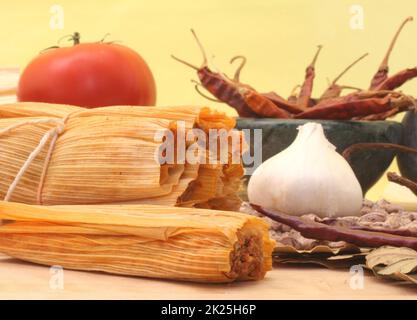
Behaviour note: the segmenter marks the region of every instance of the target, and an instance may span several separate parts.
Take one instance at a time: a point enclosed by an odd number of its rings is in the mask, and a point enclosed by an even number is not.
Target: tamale
[[[149,205],[80,205],[40,206],[9,202],[0,202],[0,218],[10,221],[0,227],[0,252],[15,258],[45,265],[57,265],[70,269],[107,272],[117,274],[199,282],[230,282],[236,280],[260,280],[271,268],[274,243],[268,236],[268,224],[260,218],[236,212]]]
[[[168,107],[143,107],[119,106],[91,109],[85,109],[73,106],[38,103],[16,103],[0,106],[0,199],[31,204],[57,205],[62,204],[93,204],[120,203],[153,204],[211,208],[233,210],[239,207],[240,201],[236,195],[239,188],[243,170],[241,163],[233,163],[231,148],[229,144],[220,146],[230,155],[227,163],[182,163],[176,159],[173,164],[160,164],[155,159],[155,152],[164,142],[155,140],[156,134],[172,132],[177,136],[179,122],[183,123],[186,134],[195,128],[200,129],[208,136],[210,130],[226,130],[239,140],[244,150],[244,140],[241,132],[232,130],[235,125],[235,120],[205,107],[178,106]],[[176,153],[180,147],[175,142],[174,149]],[[213,153],[206,148],[207,158]]]

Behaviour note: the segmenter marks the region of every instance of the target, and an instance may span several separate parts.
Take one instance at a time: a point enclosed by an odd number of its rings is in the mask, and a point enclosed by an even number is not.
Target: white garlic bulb
[[[361,187],[355,175],[348,162],[334,150],[336,149],[325,137],[323,127],[318,123],[310,122],[298,127],[298,136],[289,147],[266,161],[257,168],[251,177],[248,186],[248,197],[250,202],[271,209],[298,216],[305,214],[313,213],[323,217],[333,217],[359,215],[363,198]]]

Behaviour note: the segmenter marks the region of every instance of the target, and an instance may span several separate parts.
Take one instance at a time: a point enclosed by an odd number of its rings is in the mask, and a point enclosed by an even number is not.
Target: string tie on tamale
[[[65,128],[65,122],[68,117],[64,119],[49,118],[47,119],[34,119],[11,125],[7,127],[0,130],[0,136],[7,134],[14,130],[23,126],[30,125],[57,123],[56,127],[51,129],[46,132],[34,150],[30,154],[18,172],[12,183],[11,183],[5,196],[3,201],[10,201],[10,199],[19,182],[34,160],[39,154],[45,146],[47,142],[51,139],[51,142],[45,160],[44,169],[42,173],[37,194],[37,200],[40,205],[41,199],[40,194],[42,189],[44,178],[48,163],[54,148],[57,137],[62,134]]]
[[[62,124],[57,126],[57,130],[56,134],[53,135],[44,163],[37,192],[37,203],[40,205],[44,204],[43,203],[42,198],[42,194],[44,183],[46,176],[46,175],[50,161],[54,147],[55,147],[56,141],[59,135],[62,134],[65,128],[65,125],[70,116],[74,113],[72,112],[71,112],[62,120]]]

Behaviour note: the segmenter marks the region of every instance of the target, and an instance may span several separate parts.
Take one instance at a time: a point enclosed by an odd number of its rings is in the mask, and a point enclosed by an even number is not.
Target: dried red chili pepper
[[[406,187],[409,188],[417,197],[417,183],[416,183],[413,181],[404,177],[398,175],[398,174],[391,172],[390,172],[386,174],[389,181],[393,182]]]
[[[294,116],[297,119],[322,119],[347,120],[353,117],[365,116],[370,114],[386,112],[392,108],[392,102],[390,96],[386,96],[382,98],[372,98],[348,101],[341,101],[329,104],[318,105]]]
[[[300,108],[300,107],[293,103],[288,101],[274,92],[269,92],[267,93],[262,93],[261,95],[273,102],[276,106],[289,112],[293,114],[297,114],[303,112],[304,110]]]
[[[367,231],[384,233],[402,236],[409,237],[413,237],[417,238],[417,232],[407,229],[389,229],[380,227],[376,228],[374,228],[363,226],[346,226],[346,228],[353,230],[360,230]],[[327,224],[327,220],[323,220],[322,223]]]
[[[280,118],[287,119],[291,117],[289,113],[283,109],[280,108],[274,104],[271,100],[251,89],[247,88],[241,88],[239,90],[243,97],[245,102],[250,107],[252,111],[261,116],[265,117]]]
[[[409,153],[413,153],[417,155],[417,149],[397,144],[387,143],[357,143],[348,147],[342,152],[342,156],[349,162],[351,158],[352,154],[358,151],[370,149],[376,149],[389,150],[399,152]]]
[[[288,226],[299,232],[303,236],[307,238],[328,241],[343,241],[362,247],[377,247],[385,245],[389,245],[399,247],[406,247],[417,250],[417,238],[372,231],[354,230],[343,227],[331,226],[321,223],[301,218],[296,216],[292,216],[279,212],[268,210],[252,203],[251,205],[254,209],[263,215],[273,220]]]
[[[389,68],[388,64],[388,60],[391,53],[400,33],[407,22],[414,20],[412,17],[408,17],[408,18],[404,20],[397,31],[379,68],[377,72],[374,76],[371,82],[370,90],[393,90],[403,85],[407,81],[416,77],[417,77],[417,68],[409,68],[401,71],[397,73],[392,76],[388,77]]]
[[[361,89],[349,86],[341,86],[337,84],[337,83],[343,75],[344,75],[354,66],[368,55],[368,53],[365,53],[354,61],[349,65],[333,80],[329,86],[321,96],[319,100],[319,101],[323,101],[327,99],[336,98],[334,97],[339,97],[343,89],[350,89],[361,90]]]
[[[306,69],[304,82],[302,86],[298,85],[291,91],[290,95],[287,100],[274,92],[262,93],[262,95],[272,101],[276,106],[285,110],[293,114],[301,113],[308,107],[314,106],[317,102],[311,97],[315,72],[315,64],[322,47],[323,46],[319,45],[311,63]],[[300,88],[300,91],[297,95],[297,89]]]
[[[375,114],[371,114],[363,117],[353,117],[352,120],[372,121],[381,121],[393,116],[401,112],[400,108],[396,107],[392,109],[385,112]]]
[[[341,103],[345,103],[353,101],[356,101],[365,98],[360,95],[359,96],[359,92],[354,92],[348,94],[344,96],[338,96],[320,101],[314,106],[314,108],[318,107],[322,107],[329,106]]]
[[[416,111],[417,109],[417,104],[413,97],[404,95],[399,93],[398,94],[403,98],[394,101],[392,109],[381,113],[376,113],[361,117],[354,117],[353,120],[362,120],[373,121],[384,120],[397,114],[404,111],[411,110],[414,106]],[[381,92],[383,91],[379,91],[377,92]]]
[[[314,107],[302,113],[295,115],[294,118],[319,119],[336,119],[340,120],[357,119],[362,119],[370,115],[388,116],[398,112],[412,109],[416,104],[413,98],[398,92],[384,90],[379,91],[368,91],[356,92],[346,96],[334,98],[321,102]]]
[[[204,59],[203,64],[199,67],[194,66],[180,59],[173,57],[177,60],[197,70],[201,84],[196,85],[196,90],[202,95],[211,100],[218,102],[224,102],[235,108],[242,117],[269,117],[305,119],[364,120],[383,120],[398,113],[409,109],[413,104],[417,111],[416,101],[398,92],[392,91],[417,75],[417,68],[410,68],[388,77],[388,60],[397,39],[405,24],[413,19],[410,17],[405,20],[397,31],[379,68],[371,82],[371,89],[366,91],[350,86],[338,85],[337,83],[344,74],[357,63],[364,58],[367,54],[362,55],[341,72],[332,82],[319,99],[315,99],[311,97],[315,72],[315,63],[322,47],[319,47],[311,63],[306,69],[304,82],[299,93],[293,90],[287,100],[274,92],[260,94],[250,86],[240,82],[240,73],[246,62],[246,58],[242,56],[232,57],[231,63],[239,59],[242,61],[232,79],[220,72],[213,72],[208,68],[206,55],[200,42],[192,30],[194,36],[202,52]],[[218,99],[216,100],[203,94],[199,89],[200,85],[204,87]],[[340,95],[344,89],[352,89],[358,91],[342,96]],[[246,91],[246,98],[241,94]]]
[[[387,78],[389,70],[388,61],[391,53],[398,38],[398,37],[406,23],[413,20],[413,17],[409,17],[404,20],[395,34],[386,53],[378,69],[378,70],[374,76],[371,81],[370,90],[377,90],[380,86]],[[392,90],[393,88],[392,89],[388,89],[388,90]]]
[[[208,66],[208,60],[204,49],[193,29],[191,31],[203,55],[203,61],[200,67],[195,66],[187,62],[172,55],[172,58],[196,70],[202,86],[207,89],[210,93],[222,102],[224,102],[235,108],[240,116],[245,117],[256,117],[256,115],[246,104],[243,98],[239,92],[239,86],[222,74],[211,71]],[[211,99],[203,94],[203,96],[211,100]],[[195,89],[199,89],[197,85]],[[197,90],[200,94],[202,93]]]
[[[241,62],[241,63],[236,70],[234,75],[233,80],[236,83],[240,83],[240,74],[247,61],[246,57],[241,55],[237,55],[239,56],[235,56],[230,60],[230,64],[231,64],[235,61],[239,60],[240,58]]]
[[[298,98],[299,92],[297,92],[301,87],[300,85],[296,85],[292,90],[290,94],[287,99],[288,102],[293,104],[297,104],[297,100]],[[274,94],[276,93],[271,92]]]
[[[297,101],[297,104],[300,108],[305,109],[310,105],[310,101],[312,92],[313,84],[315,76],[315,64],[322,47],[323,46],[319,45],[315,55],[313,58],[312,62],[310,64],[306,69],[305,75],[305,79],[300,91]]]
[[[417,67],[413,68],[409,68],[401,71],[385,79],[375,90],[393,90],[401,86],[406,82],[416,77],[417,77]]]

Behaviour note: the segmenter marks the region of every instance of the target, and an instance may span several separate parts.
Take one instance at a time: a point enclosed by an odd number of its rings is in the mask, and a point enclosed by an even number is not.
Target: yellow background
[[[342,69],[357,57],[366,52],[371,54],[342,79],[341,83],[367,88],[370,79],[376,70],[396,29],[405,17],[415,14],[417,10],[417,0],[355,0],[277,0],[273,1],[245,0],[234,1],[212,0],[138,1],[71,0],[51,1],[44,0],[8,1],[2,0],[0,14],[1,45],[0,66],[19,66],[23,68],[40,50],[56,44],[57,40],[64,35],[77,31],[81,33],[82,41],[98,41],[107,33],[111,34],[108,40],[118,40],[138,51],[146,60],[153,71],[158,86],[158,104],[208,104],[223,108],[224,106],[209,102],[196,94],[189,80],[197,78],[194,71],[170,59],[171,52],[195,64],[201,64],[201,55],[189,31],[192,26],[198,33],[210,56],[215,55],[214,66],[231,75],[234,69],[229,63],[229,59],[236,54],[243,54],[249,59],[241,79],[261,91],[274,90],[286,97],[294,86],[302,82],[306,65],[310,62],[318,44],[324,47],[317,63],[317,75],[314,91],[317,96],[326,88],[326,79],[335,77]],[[417,21],[408,25],[401,36],[392,55],[390,66],[392,71],[415,66],[417,62]],[[64,9],[64,29],[50,29],[51,8],[56,3]],[[351,29],[352,5],[360,5],[363,9],[363,29]],[[404,86],[403,91],[417,96],[417,80]],[[386,182],[382,181],[370,194],[370,198],[379,198]]]

